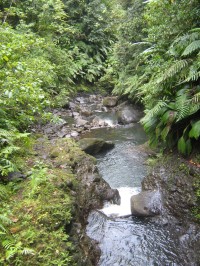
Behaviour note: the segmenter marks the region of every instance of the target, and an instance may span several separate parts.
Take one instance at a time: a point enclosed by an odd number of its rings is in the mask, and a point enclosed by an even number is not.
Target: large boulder
[[[111,97],[105,97],[103,100],[103,105],[107,107],[113,107],[117,105],[118,97],[113,97],[115,96]]]
[[[123,124],[127,124],[137,122],[142,118],[142,111],[137,108],[131,105],[122,105],[119,109],[117,113],[118,121],[119,123]]]
[[[104,151],[114,147],[114,143],[110,141],[104,141],[103,139],[99,138],[84,138],[80,140],[79,141],[79,145],[82,150],[91,155],[94,155],[101,151]]]
[[[150,191],[143,191],[136,195],[133,195],[131,198],[131,211],[132,215],[137,216],[144,217],[157,215],[161,213],[162,207],[162,200],[160,192],[157,190],[153,191],[149,190]]]

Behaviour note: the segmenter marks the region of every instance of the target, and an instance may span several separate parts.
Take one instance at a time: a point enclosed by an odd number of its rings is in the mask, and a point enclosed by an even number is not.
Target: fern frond
[[[7,231],[5,227],[0,223],[0,235],[4,235]]]
[[[131,46],[138,46],[151,45],[151,43],[147,42],[137,42],[135,43],[130,43]]]
[[[7,189],[4,185],[0,184],[0,197],[1,201],[3,199],[9,198],[8,197],[9,194]],[[0,222],[1,220],[1,214],[0,216]]]
[[[197,72],[192,75],[187,77],[187,80],[186,78],[184,82],[197,81],[200,77],[200,71],[198,72]]]
[[[190,113],[190,101],[188,95],[188,91],[184,89],[180,90],[177,94],[178,94],[178,97],[176,99],[176,108],[177,112],[176,121],[177,122],[183,119],[189,115]]]
[[[3,154],[4,158],[8,158],[9,155],[14,153],[15,152],[20,150],[20,148],[16,146],[12,145],[14,146],[8,146],[2,149],[0,153],[0,156],[2,156]]]
[[[190,106],[187,104],[184,105],[183,103],[178,109],[177,118],[176,120],[177,122],[187,117],[188,115],[189,117],[190,111]]]
[[[200,110],[200,103],[192,104],[192,101],[190,101],[190,111],[189,115],[190,115],[194,114]]]
[[[10,130],[7,130],[0,128],[0,137],[10,138],[13,137],[14,132]]]
[[[158,102],[155,106],[149,113],[148,115],[151,117],[152,117],[158,114],[162,108],[167,106],[166,102],[162,101],[158,101]]]
[[[8,239],[10,240],[7,239],[3,241],[2,242],[2,246],[7,250],[8,250],[14,247],[15,245],[15,244],[12,240]]]
[[[194,51],[199,50],[200,50],[200,40],[196,40],[194,41],[187,46],[182,54],[182,56],[187,56],[193,53]]]
[[[33,249],[28,248],[24,248],[19,252],[23,255],[35,255],[35,253]]]
[[[8,225],[12,223],[12,221],[4,215],[1,215],[0,213],[0,222],[5,225]]]
[[[9,260],[14,257],[17,253],[17,249],[13,248],[11,248],[7,250],[6,253],[6,260]]]
[[[199,32],[200,34],[200,28],[194,28],[192,29],[188,32],[193,32],[191,33],[195,32]]]
[[[198,40],[200,36],[200,33],[196,30],[195,32],[195,29],[193,29],[194,31],[191,30],[190,32],[192,33],[186,33],[186,34],[175,39],[176,40],[172,43],[171,47],[178,45],[184,47],[193,41]]]
[[[193,99],[191,99],[193,103],[199,103],[200,101],[200,92],[196,93],[192,98]]]
[[[167,70],[165,72],[157,81],[157,83],[162,83],[168,79],[173,77],[183,69],[187,67],[189,63],[189,61],[185,59],[186,60],[183,60],[175,61],[173,65]]]

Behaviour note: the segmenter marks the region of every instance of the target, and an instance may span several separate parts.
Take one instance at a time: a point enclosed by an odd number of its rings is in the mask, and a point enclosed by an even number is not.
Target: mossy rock
[[[105,97],[103,100],[103,105],[107,107],[112,107],[116,106],[118,101],[118,97]]]
[[[80,148],[87,153],[91,155],[94,155],[102,151],[104,151],[110,149],[114,147],[114,143],[110,141],[104,141],[103,139],[99,138],[82,138],[78,143]]]

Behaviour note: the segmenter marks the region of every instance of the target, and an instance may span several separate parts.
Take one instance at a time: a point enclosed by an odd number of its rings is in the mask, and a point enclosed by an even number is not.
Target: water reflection
[[[87,229],[87,233],[90,237],[99,241],[102,254],[98,265],[105,266],[114,266],[112,265],[121,266],[146,266],[159,266],[164,265],[169,266],[171,265],[176,266],[187,265],[184,261],[184,256],[182,256],[181,260],[178,254],[182,254],[179,243],[178,238],[175,236],[176,232],[173,233],[165,227],[159,226],[147,220],[142,220],[135,218],[128,218],[124,219],[116,218],[115,219],[109,218],[100,212],[95,211],[90,214],[88,221],[89,225]]]

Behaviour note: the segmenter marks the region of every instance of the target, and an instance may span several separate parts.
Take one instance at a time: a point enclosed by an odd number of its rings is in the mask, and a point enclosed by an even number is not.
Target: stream
[[[130,197],[135,194],[139,193],[141,182],[146,173],[145,161],[148,155],[141,148],[143,143],[148,141],[142,128],[138,123],[134,123],[127,126],[121,126],[113,128],[102,128],[92,129],[83,137],[99,137],[105,140],[110,140],[115,143],[115,147],[111,150],[107,152],[101,153],[96,156],[98,168],[101,175],[107,181],[111,187],[119,190],[121,198],[121,205],[116,205],[109,203],[105,203],[103,210],[96,210],[91,212],[88,218],[88,223],[86,231],[89,237],[97,241],[101,250],[101,256],[98,265],[103,266],[166,266],[197,265],[191,263],[186,250],[180,240],[179,227],[175,226],[173,230],[167,226],[159,224],[149,218],[139,218],[131,216],[130,203]],[[115,115],[106,113],[99,113],[100,117],[110,123],[116,124]]]
[[[184,224],[170,213],[166,216],[162,214],[154,217],[139,218],[131,215],[130,202],[131,196],[138,194],[141,190],[141,182],[147,173],[146,161],[149,155],[145,143],[147,138],[140,124],[136,121],[120,124],[119,111],[124,109],[129,112],[130,103],[126,102],[120,102],[116,106],[107,108],[103,103],[104,98],[100,95],[89,95],[77,97],[69,104],[69,109],[60,109],[54,110],[54,114],[62,119],[61,124],[56,125],[48,124],[44,127],[41,127],[42,132],[48,135],[49,139],[58,138],[74,138],[78,140],[82,138],[103,138],[104,140],[114,142],[115,146],[110,150],[99,153],[95,155],[99,172],[111,188],[118,189],[121,197],[121,205],[116,205],[106,201],[102,210],[93,210],[89,215],[86,230],[86,234],[97,243],[101,251],[101,255],[97,266],[200,266],[199,257],[199,243],[200,236],[199,227],[194,224],[189,222]],[[135,116],[136,106],[134,106],[132,115]]]

